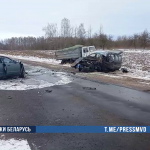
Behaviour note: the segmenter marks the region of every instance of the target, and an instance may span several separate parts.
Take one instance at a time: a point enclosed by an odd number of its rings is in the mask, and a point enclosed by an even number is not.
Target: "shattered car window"
[[[11,62],[11,59],[7,58],[5,58],[3,59],[4,63],[7,63]]]
[[[122,56],[120,55],[117,57],[119,58],[119,62],[122,62]]]
[[[110,55],[109,56],[109,62],[115,61],[114,60],[115,58],[113,54],[112,54]]]
[[[90,55],[88,56],[90,57],[96,57],[96,54],[92,54]]]
[[[119,59],[118,55],[114,55],[116,56],[114,57],[116,62],[120,61],[119,60]]]

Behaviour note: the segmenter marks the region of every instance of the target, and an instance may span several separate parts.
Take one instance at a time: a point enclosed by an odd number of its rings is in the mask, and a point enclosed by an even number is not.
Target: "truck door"
[[[88,55],[88,47],[82,47],[82,57],[87,57]]]

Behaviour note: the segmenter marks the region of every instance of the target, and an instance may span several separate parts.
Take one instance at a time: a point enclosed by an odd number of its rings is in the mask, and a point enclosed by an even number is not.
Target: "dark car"
[[[88,56],[84,58],[80,58],[74,62],[75,63],[71,66],[77,68],[78,68],[80,72],[81,71],[87,70],[90,71],[95,71],[93,70],[102,71],[112,71],[119,70],[121,68],[122,60],[122,51],[106,50],[108,51],[104,50],[106,51],[102,50],[104,51],[96,51],[91,54]]]
[[[20,62],[18,62],[7,57],[1,56],[0,57],[0,79],[6,78],[9,77],[14,77],[18,76],[22,78],[26,77],[25,76],[25,72],[24,65]]]

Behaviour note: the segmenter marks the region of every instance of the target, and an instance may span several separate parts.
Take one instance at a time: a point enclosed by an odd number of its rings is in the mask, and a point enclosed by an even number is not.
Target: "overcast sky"
[[[0,39],[6,38],[14,36],[40,36],[44,35],[42,28],[48,24],[46,23],[56,23],[60,26],[61,21],[64,17],[68,18],[73,26],[76,26],[83,22],[87,29],[91,24],[93,32],[99,31],[100,25],[103,25],[103,29],[105,33],[115,35],[115,36],[120,35],[130,35],[134,33],[138,33],[144,31],[142,30],[147,29],[150,31],[150,0],[0,0]]]

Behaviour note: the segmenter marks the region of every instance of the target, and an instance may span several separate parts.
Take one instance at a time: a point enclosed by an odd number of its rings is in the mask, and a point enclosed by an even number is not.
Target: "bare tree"
[[[135,35],[131,36],[131,39],[134,49],[136,49],[138,45],[139,39],[139,35],[137,34],[133,34]]]
[[[81,23],[78,28],[77,35],[78,38],[82,39],[86,37],[86,32],[84,26],[84,25],[85,24]]]
[[[70,24],[70,20],[66,18],[64,18],[63,20],[62,18],[61,25],[61,36],[64,37],[71,37],[72,33],[72,29]]]
[[[50,25],[49,22],[47,26],[43,28],[43,30],[45,33],[45,37],[48,38],[57,37],[58,33],[58,31],[57,24],[51,23]]]
[[[106,45],[107,45],[108,39],[107,35],[103,33],[103,26],[101,24],[99,32],[99,44],[102,49],[105,49]]]
[[[142,34],[141,32],[140,41],[142,48],[144,48],[144,50],[147,46],[147,45],[150,41],[150,35],[147,30],[144,30]]]
[[[92,27],[90,26],[87,32],[88,34],[88,38],[92,38]]]

